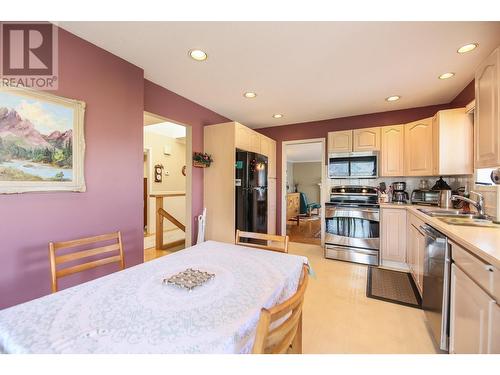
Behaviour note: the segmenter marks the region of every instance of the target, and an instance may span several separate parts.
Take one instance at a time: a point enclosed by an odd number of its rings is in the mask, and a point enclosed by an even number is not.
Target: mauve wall
[[[142,203],[143,167],[143,71],[139,68],[59,28],[59,90],[54,94],[86,101],[85,126],[86,149],[85,160],[86,193],[61,192],[57,193],[27,193],[19,195],[0,195],[0,309],[50,293],[50,278],[47,242],[65,240],[120,230],[123,236],[126,265],[131,266],[143,261]],[[61,287],[74,284],[110,271],[103,268],[85,273],[86,278],[75,275],[62,282]]]
[[[203,152],[203,126],[208,125],[231,121],[230,120],[158,85],[145,79],[144,84],[144,105],[145,111],[162,116],[169,119],[192,127],[192,147],[193,151]],[[191,215],[192,227],[192,234],[193,244],[196,237],[197,231],[197,224],[195,220],[196,216],[200,214],[203,208],[203,169],[190,167],[192,168],[192,211]]]
[[[281,233],[281,207],[282,201],[281,197],[282,153],[282,142],[286,141],[317,138],[327,138],[327,133],[333,131],[354,129],[378,126],[382,126],[406,123],[433,116],[439,110],[464,106],[469,102],[474,99],[474,80],[448,104],[445,104],[400,110],[377,113],[354,116],[310,122],[257,129],[255,130],[277,141],[276,169],[277,177],[277,232]]]

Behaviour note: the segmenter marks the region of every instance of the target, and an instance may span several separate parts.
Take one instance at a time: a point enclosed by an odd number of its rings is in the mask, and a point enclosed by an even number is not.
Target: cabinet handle
[[[494,269],[492,265],[485,265],[485,267],[486,271],[493,272],[494,272]]]

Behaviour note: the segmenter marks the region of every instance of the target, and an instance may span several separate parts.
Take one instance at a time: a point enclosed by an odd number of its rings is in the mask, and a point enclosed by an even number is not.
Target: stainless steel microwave
[[[378,178],[378,158],[379,154],[378,151],[371,151],[369,152],[333,153],[329,154],[328,171],[328,175],[330,179],[365,178]]]

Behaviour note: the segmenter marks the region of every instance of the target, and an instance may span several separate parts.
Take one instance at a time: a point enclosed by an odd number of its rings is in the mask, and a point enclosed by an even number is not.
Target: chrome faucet
[[[484,198],[482,194],[472,191],[470,191],[470,193],[475,195],[479,198],[478,199],[477,201],[460,195],[452,195],[451,199],[452,201],[461,200],[466,202],[469,203],[475,207],[480,217],[486,217],[484,207]]]

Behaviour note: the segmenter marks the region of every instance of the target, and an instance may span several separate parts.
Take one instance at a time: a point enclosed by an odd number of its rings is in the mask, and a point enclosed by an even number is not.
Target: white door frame
[[[146,155],[146,174],[148,182],[147,183],[147,200],[148,202],[146,220],[147,233],[150,233],[150,215],[151,205],[149,204],[150,200],[150,196],[152,189],[152,183],[151,179],[152,173],[151,174],[152,168],[152,148],[148,147],[144,147],[144,154],[142,155]]]
[[[186,127],[186,174],[185,219],[185,248],[192,246],[192,220],[193,216],[192,209],[192,167],[191,163],[192,157],[192,127],[174,120],[169,119],[157,114],[146,111],[144,113],[163,121],[177,124]],[[152,181],[151,183],[152,169],[152,161],[150,156],[149,174],[148,177],[148,185],[149,191],[151,191]]]
[[[321,143],[321,165],[322,167],[320,193],[320,201],[321,207],[320,211],[321,229],[321,245],[324,246],[325,238],[324,239],[325,233],[325,206],[327,190],[326,177],[326,164],[325,160],[326,150],[326,138],[314,138],[312,139],[305,139],[290,141],[282,141],[281,144],[282,157],[281,159],[282,163],[281,174],[281,231],[282,235],[286,234],[286,190],[286,172],[287,164],[286,145],[296,144]]]

